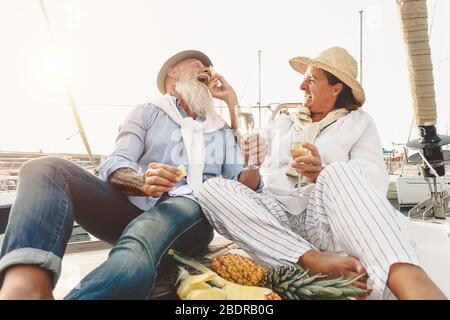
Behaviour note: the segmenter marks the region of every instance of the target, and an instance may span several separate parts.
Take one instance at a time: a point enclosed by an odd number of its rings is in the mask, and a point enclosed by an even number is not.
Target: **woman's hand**
[[[323,167],[321,158],[319,153],[317,149],[313,144],[307,143],[303,143],[303,147],[310,151],[310,155],[301,156],[294,159],[292,166],[300,174],[306,177],[310,181],[314,183],[316,182],[317,178],[324,167]]]

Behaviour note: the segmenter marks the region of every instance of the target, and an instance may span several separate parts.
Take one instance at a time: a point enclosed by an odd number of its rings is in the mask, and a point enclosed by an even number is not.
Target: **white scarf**
[[[317,122],[312,121],[309,108],[303,106],[298,108],[298,112],[290,115],[290,118],[294,125],[296,130],[302,131],[303,135],[303,142],[307,142],[313,144],[321,130],[322,130],[330,125],[340,118],[346,116],[349,112],[347,109],[343,108],[336,109],[328,113],[325,118]],[[286,174],[291,177],[298,177],[298,173],[293,167],[289,165],[286,171]],[[302,177],[302,184],[306,184],[309,182],[306,177]]]
[[[312,184],[308,181],[306,177],[302,177],[302,191],[303,195],[298,196],[294,185],[298,180],[298,174],[294,168],[289,164],[283,167],[277,167],[277,164],[269,161],[263,164],[262,173],[267,183],[264,187],[264,190],[277,200],[284,209],[294,215],[297,215],[304,211],[308,205],[310,192],[314,189]],[[312,122],[309,109],[305,107],[300,107],[297,113],[286,116],[285,120],[271,123],[272,129],[285,131],[297,129],[304,132],[304,141],[314,144],[317,137],[321,130],[332,124],[338,119],[350,113],[345,109],[340,109],[334,110],[328,114],[325,118],[318,122]],[[279,176],[284,172],[286,177]],[[288,178],[289,182],[284,179]],[[288,125],[289,121],[292,125]],[[275,157],[278,155],[270,155]]]
[[[211,133],[221,129],[225,126],[225,121],[213,110],[206,113],[206,120],[203,122],[199,122],[190,117],[182,117],[176,105],[175,98],[167,93],[166,95],[154,98],[151,103],[162,110],[174,121],[181,127],[181,133],[187,155],[189,166],[187,177],[187,185],[181,187],[170,193],[173,195],[180,195],[194,193],[194,196],[197,196],[203,181],[203,174],[205,159],[205,146],[203,133]]]

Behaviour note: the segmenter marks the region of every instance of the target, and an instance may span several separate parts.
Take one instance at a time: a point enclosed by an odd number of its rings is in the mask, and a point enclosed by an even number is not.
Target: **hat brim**
[[[168,70],[173,67],[177,64],[184,60],[193,58],[197,59],[203,63],[207,67],[212,66],[212,63],[208,56],[202,52],[195,50],[188,50],[177,53],[166,61],[161,68],[158,74],[157,79],[157,85],[159,90],[162,94],[166,94],[165,86],[165,82],[167,75]]]
[[[292,68],[301,74],[305,74],[305,73],[309,65],[328,71],[335,76],[351,88],[354,97],[359,106],[363,105],[365,101],[365,94],[363,89],[359,82],[352,77],[347,73],[342,70],[324,62],[316,59],[312,59],[307,57],[296,57],[289,60],[289,62]]]

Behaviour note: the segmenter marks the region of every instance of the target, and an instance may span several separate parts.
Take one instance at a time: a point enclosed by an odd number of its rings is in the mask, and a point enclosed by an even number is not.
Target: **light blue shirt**
[[[140,174],[144,174],[151,162],[162,163],[176,167],[183,163],[189,173],[189,165],[179,125],[168,116],[164,111],[152,104],[146,104],[135,107],[128,115],[126,119],[119,128],[119,133],[116,139],[114,152],[99,166],[100,178],[105,181],[116,170],[120,168],[131,168]],[[237,144],[232,129],[227,125],[223,128],[210,134],[204,134],[205,148],[205,163],[203,175],[203,181],[213,177],[222,176],[227,179],[237,180],[243,167],[240,149]],[[158,198],[139,196],[128,196],[129,200],[136,206],[145,211],[154,206]],[[187,184],[186,177],[175,185],[174,190]],[[177,106],[182,117],[187,117],[186,113],[177,100]],[[186,196],[196,201],[198,200],[191,194]],[[205,118],[197,117],[197,121],[203,122]]]

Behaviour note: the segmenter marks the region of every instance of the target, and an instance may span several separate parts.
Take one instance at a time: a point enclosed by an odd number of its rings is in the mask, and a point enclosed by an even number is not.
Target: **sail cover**
[[[422,126],[431,126],[436,124],[436,106],[434,86],[433,69],[428,32],[428,16],[426,0],[397,0],[401,21],[401,27],[403,34],[407,52],[407,56],[409,75],[414,107],[414,111],[417,125]]]

